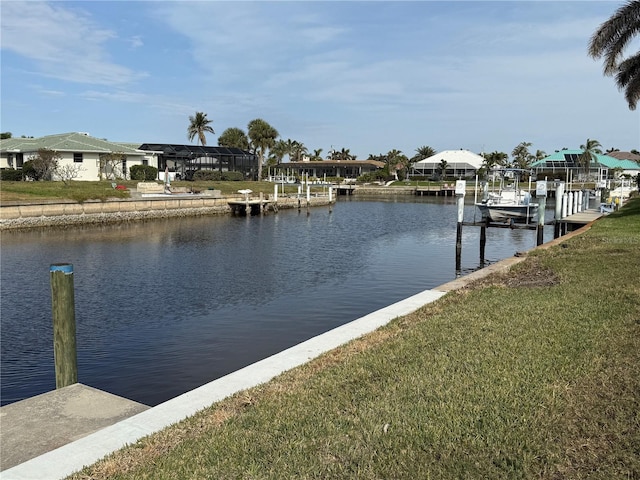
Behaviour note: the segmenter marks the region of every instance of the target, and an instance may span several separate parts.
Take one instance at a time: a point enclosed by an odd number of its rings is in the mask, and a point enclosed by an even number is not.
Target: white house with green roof
[[[104,174],[117,178],[128,178],[131,165],[150,165],[158,168],[158,157],[157,152],[138,150],[139,144],[111,142],[93,137],[86,133],[78,132],[50,135],[37,138],[12,138],[0,140],[0,169],[21,169],[24,163],[32,157],[37,156],[39,150],[44,149],[55,151],[59,155],[59,167],[69,166],[77,169],[75,180],[95,181],[100,179],[101,165],[103,170],[103,178],[108,178]]]
[[[558,151],[553,154],[531,164],[531,167],[538,173],[543,171],[563,173],[568,169],[574,171],[582,171],[581,157],[584,151],[578,149],[572,150],[567,149]],[[592,172],[597,172],[606,169],[610,177],[615,170],[622,175],[626,174],[634,177],[640,173],[640,165],[632,160],[615,158],[605,154],[595,154],[595,161],[592,159],[589,170]]]

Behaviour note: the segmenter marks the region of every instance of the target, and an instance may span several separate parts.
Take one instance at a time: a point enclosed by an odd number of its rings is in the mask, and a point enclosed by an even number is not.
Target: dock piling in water
[[[537,244],[538,246],[544,243],[544,235],[545,213],[546,206],[547,188],[547,183],[546,179],[543,181],[536,181],[536,198],[539,204],[538,211],[537,236]]]
[[[75,311],[73,271],[73,264],[63,264],[51,264],[50,269],[50,278],[52,297],[54,356],[56,384],[56,389],[78,383]]]
[[[455,192],[457,204],[457,221],[456,244],[456,271],[460,271],[461,269],[462,232],[462,228],[464,217],[464,200],[466,189],[466,180],[457,180],[455,187]]]
[[[555,202],[554,223],[554,238],[559,238],[561,231],[561,222],[563,209],[563,205],[565,201],[565,195],[564,190],[565,186],[564,182],[557,182],[556,187],[555,194],[556,204]]]

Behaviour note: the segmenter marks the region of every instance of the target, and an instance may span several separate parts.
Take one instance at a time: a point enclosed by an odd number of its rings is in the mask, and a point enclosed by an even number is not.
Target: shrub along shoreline
[[[640,277],[640,198],[635,198],[617,212],[596,222],[589,230],[548,248],[531,250],[526,259],[505,273],[493,274],[451,293],[411,314],[258,387],[239,394],[116,453],[68,478],[85,479],[253,478],[257,479],[304,478],[414,479],[419,478],[640,478]]]

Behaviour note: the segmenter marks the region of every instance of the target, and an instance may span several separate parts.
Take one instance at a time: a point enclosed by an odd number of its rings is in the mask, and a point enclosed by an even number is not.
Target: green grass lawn
[[[136,190],[137,181],[118,181],[117,184],[126,186],[128,190],[117,190],[113,188],[111,181],[73,181],[66,185],[62,182],[54,181],[26,182],[1,181],[0,186],[0,203],[4,204],[13,203],[24,203],[61,200],[65,201],[69,200],[80,202],[91,200],[105,200],[113,198],[130,198],[130,190]],[[274,184],[270,182],[228,181],[220,182],[206,181],[195,182],[180,181],[170,183],[174,187],[183,187],[191,191],[200,191],[210,189],[220,190],[223,195],[233,195],[242,189],[249,189],[256,193],[274,194]],[[297,185],[285,185],[284,193],[293,194],[297,192]],[[313,186],[312,191],[323,191],[321,186]],[[282,195],[282,185],[279,185],[279,194]]]
[[[148,437],[71,477],[76,479],[275,479],[290,478],[313,479],[339,478],[378,479],[640,479],[640,199],[635,199],[620,211],[597,222],[588,232],[566,240],[560,245],[531,252],[526,260],[504,274],[495,274],[452,293],[375,332],[289,372],[264,385],[239,394],[157,434]]]

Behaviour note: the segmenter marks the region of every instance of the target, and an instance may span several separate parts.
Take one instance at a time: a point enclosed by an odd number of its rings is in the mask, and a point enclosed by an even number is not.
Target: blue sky
[[[477,152],[498,150],[509,153],[522,141],[532,142],[531,151],[577,148],[589,138],[599,140],[604,148],[640,149],[640,110],[631,111],[610,77],[603,77],[601,63],[586,56],[588,37],[623,3],[615,1],[511,2],[360,1],[284,2],[151,1],[0,2],[1,38],[1,130],[32,137],[80,130],[111,141],[187,143],[188,116],[202,110],[213,120],[214,135],[207,136],[208,145],[217,145],[217,137],[229,126],[245,129],[250,119],[263,118],[278,130],[281,138],[300,141],[311,151],[347,148],[361,159],[397,148],[411,157],[419,146],[428,145],[438,151],[463,148]]]

